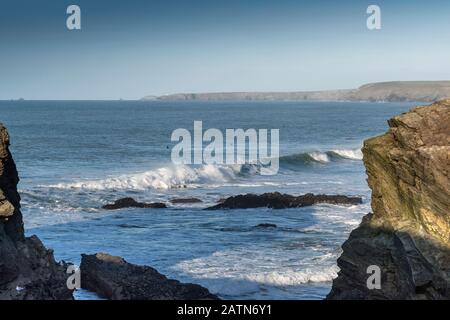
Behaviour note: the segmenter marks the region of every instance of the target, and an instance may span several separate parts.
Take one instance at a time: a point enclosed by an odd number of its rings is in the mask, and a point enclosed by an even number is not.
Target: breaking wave
[[[301,153],[284,156],[280,157],[280,164],[287,167],[294,166],[302,166],[316,163],[320,164],[324,164],[329,163],[333,161],[345,159],[350,160],[362,160],[363,156],[360,149],[335,149],[323,152],[319,151]]]
[[[99,180],[88,180],[69,183],[61,183],[49,186],[54,188],[69,189],[104,190],[114,190],[118,189],[133,190],[160,189],[182,188],[195,187],[202,185],[220,185],[235,180],[240,177],[257,174],[259,170],[256,165],[216,166],[218,165],[205,165],[198,167],[192,167],[184,165],[165,167],[140,173],[122,175]]]
[[[219,186],[252,176],[260,174],[261,164],[225,165],[214,165],[210,164],[201,166],[173,165],[139,173],[127,174],[95,180],[82,180],[73,182],[50,185],[51,188],[70,189],[101,190],[136,190],[159,189],[192,188],[203,186]],[[288,168],[299,167],[313,163],[326,164],[339,159],[361,160],[362,156],[361,150],[343,149],[330,150],[332,151],[322,152],[317,151],[313,152],[295,154],[280,157],[280,168]]]
[[[361,160],[363,159],[363,155],[361,149],[336,149],[328,152],[327,152],[331,157],[335,157],[353,160]]]

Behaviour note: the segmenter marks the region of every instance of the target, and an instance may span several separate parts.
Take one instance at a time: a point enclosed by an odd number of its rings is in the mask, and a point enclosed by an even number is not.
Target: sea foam
[[[361,149],[333,149],[335,150],[331,150],[330,153],[346,159],[357,160],[361,160],[363,159],[363,155]]]
[[[159,189],[192,188],[203,186],[219,186],[238,180],[236,179],[252,176],[259,174],[261,168],[260,164],[227,165],[214,165],[211,164],[199,166],[177,165],[171,165],[138,173],[126,174],[95,180],[83,180],[65,183],[60,183],[49,186],[53,188],[68,189],[103,190],[136,190]],[[323,152],[318,151],[295,154],[280,157],[281,167],[302,166],[309,163],[314,163],[327,164],[337,158],[343,159],[358,160],[362,159],[362,154],[360,149],[337,149]]]
[[[333,266],[329,267],[323,268],[306,269],[302,271],[288,270],[281,272],[276,271],[265,273],[256,273],[243,276],[247,280],[262,284],[266,284],[276,286],[288,286],[299,285],[309,283],[314,283],[329,282],[336,278],[339,270],[338,266]]]
[[[79,181],[68,183],[61,183],[49,186],[54,188],[69,189],[104,190],[136,190],[181,188],[194,187],[205,184],[218,184],[233,181],[241,173],[242,167],[207,165],[201,166],[196,168],[182,165],[164,167],[139,173],[120,175],[116,177],[111,177],[104,179]]]

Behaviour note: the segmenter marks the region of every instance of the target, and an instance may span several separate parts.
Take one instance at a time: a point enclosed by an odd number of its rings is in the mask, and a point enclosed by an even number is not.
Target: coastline
[[[297,235],[302,238],[314,231],[315,226],[314,221],[316,218],[325,219],[325,215],[314,216],[323,209],[325,214],[338,211],[343,213],[343,222],[346,222],[348,211],[354,210],[347,207],[341,208],[337,206],[318,205],[311,208],[293,209],[289,209],[283,212],[284,217],[289,219],[291,225],[287,225],[283,220],[275,220],[274,212],[270,209],[251,209],[247,212],[237,210],[234,214],[226,211],[212,212],[207,214],[212,218],[216,225],[205,225],[207,224],[202,217],[197,217],[199,222],[191,221],[190,224],[197,232],[205,227],[209,230],[208,237],[217,237],[217,233],[223,236],[227,235],[227,241],[236,241],[236,235],[253,235],[259,238],[275,239],[281,235]],[[148,227],[156,224],[166,225],[170,220],[177,219],[186,219],[186,213],[190,218],[198,215],[196,209],[188,207],[161,209],[157,209],[158,213],[152,209],[140,209],[119,211],[103,218],[95,215],[95,211],[86,213],[87,218],[90,214],[89,220],[81,224],[69,222],[51,227],[47,227],[33,228],[32,232],[37,232],[44,237],[44,242],[46,242],[57,234],[61,242],[61,246],[55,247],[56,251],[61,253],[61,249],[67,248],[64,244],[77,239],[77,243],[88,243],[92,240],[75,231],[81,229],[88,233],[101,231],[104,232],[118,232],[129,239],[134,239],[134,241],[140,241],[138,235],[145,230],[151,234],[156,232]],[[277,273],[271,273],[249,274],[246,283],[241,283],[241,285],[249,285],[248,290],[255,290],[260,286],[267,287],[271,280],[277,286],[283,285],[292,286],[293,284],[297,286],[306,286],[310,283],[315,283],[319,284],[331,280],[330,276],[334,276],[336,270],[324,268],[316,271],[319,273],[312,273],[306,268],[303,273],[297,271],[290,273],[285,270],[281,270]],[[177,268],[185,273],[182,280],[189,280],[186,276],[188,273],[193,271],[191,267],[195,266],[199,270],[203,270],[205,265],[217,264],[217,267],[226,262],[231,263],[230,268],[233,267],[233,261],[229,259],[236,259],[238,252],[230,252],[224,251],[227,255],[223,256],[223,260],[218,261],[210,260],[216,257],[213,251],[205,253],[206,252],[193,254],[200,257],[196,259],[186,256],[178,258]],[[309,164],[305,167],[300,167],[302,173],[307,172],[312,169],[321,170],[328,167],[335,168],[350,166],[358,163],[358,159],[336,159],[337,162]],[[67,190],[53,187],[51,192],[65,192],[61,194],[65,196],[78,193],[82,194],[89,191],[89,188],[77,191],[77,188],[68,188]],[[131,258],[131,261],[153,266],[149,259],[145,259],[145,254],[141,253],[141,257],[136,256]],[[120,254],[128,259],[128,254],[124,253],[130,250],[125,247],[121,248],[112,246],[113,250],[112,254]],[[208,282],[207,279],[202,279],[202,284],[208,288],[211,286],[216,292],[218,285],[212,281]],[[78,250],[78,255],[82,252],[96,252],[100,249],[107,248],[103,242],[102,248],[84,247],[89,249]],[[222,223],[230,218],[235,219],[236,225],[222,225]],[[29,194],[30,191],[38,192],[38,188],[33,190],[28,190],[24,197],[26,201],[30,201]],[[302,219],[313,219],[305,225],[298,224]],[[170,270],[165,266],[161,269],[165,272],[169,271],[173,279],[174,270]],[[108,190],[98,190],[98,192],[108,193],[110,198],[115,196]],[[111,233],[109,242],[120,240]],[[242,216],[247,218],[248,225],[243,226]],[[248,255],[256,251],[250,247],[245,253]],[[24,206],[27,214],[34,209],[28,208],[28,203]],[[230,286],[236,286],[235,280],[229,279]],[[309,190],[312,185],[303,185],[303,190]],[[162,233],[156,233],[154,241],[161,237]],[[88,232],[89,228],[98,226],[100,229],[93,229]],[[157,261],[158,253],[151,258]],[[173,199],[173,193],[168,193],[169,197]],[[178,226],[182,233],[187,231],[183,231],[182,227]],[[144,215],[148,215],[149,220],[145,219]],[[237,193],[230,193],[228,188],[228,194],[232,195]],[[273,259],[279,259],[275,254]],[[276,185],[269,188],[276,189]],[[344,230],[351,230],[354,226]],[[319,235],[323,236],[323,229]],[[325,256],[330,252],[323,252]],[[330,219],[325,225],[331,223]],[[154,200],[147,197],[146,200]],[[212,247],[216,246],[218,242],[216,242]],[[246,272],[244,269],[238,272]],[[299,165],[298,161],[293,164]],[[341,229],[341,236],[344,234]],[[302,250],[296,253],[301,254]],[[95,206],[100,206],[99,202]],[[157,222],[159,218],[162,222]],[[66,233],[63,238],[62,233]],[[313,293],[309,293],[311,298]],[[159,270],[159,264],[156,268]],[[334,224],[338,224],[335,220]]]
[[[351,101],[356,102],[432,102],[443,99],[450,96],[450,81],[395,81],[389,82],[370,83],[363,85],[356,89],[325,90],[321,91],[268,92],[222,92],[200,93],[182,93],[170,94],[159,96],[147,96],[142,98],[143,101],[296,101],[347,102]]]

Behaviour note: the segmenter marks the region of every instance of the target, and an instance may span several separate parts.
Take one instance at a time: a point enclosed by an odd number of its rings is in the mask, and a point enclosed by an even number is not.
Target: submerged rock
[[[196,203],[200,203],[203,201],[197,198],[174,198],[176,199],[171,199],[170,202],[174,204],[185,204]]]
[[[98,253],[93,255],[82,255],[81,265],[80,266],[82,277],[81,285],[84,289],[95,292],[101,296],[113,300],[217,300],[218,298],[212,294],[207,289],[195,284],[184,284],[176,280],[172,280],[167,278],[156,270],[147,266],[140,266],[128,263],[123,258],[102,253]]]
[[[372,213],[364,217],[360,226],[352,232],[349,238],[343,245],[343,252],[338,261],[340,271],[327,298],[332,299],[450,299],[450,103],[450,99],[435,103],[429,106],[416,108],[406,113],[389,120],[389,130],[386,134],[365,141],[363,151],[369,186],[372,190]],[[368,270],[369,265],[379,267],[381,280],[379,288],[369,289],[367,283],[370,274]]]
[[[132,198],[128,197],[126,198],[122,198],[116,201],[112,204],[108,204],[101,207],[104,209],[111,210],[117,209],[128,208],[167,208],[167,206],[163,203],[144,203],[138,202]]]
[[[265,229],[270,229],[277,228],[277,225],[276,224],[267,223],[263,223],[256,225],[254,228],[260,229],[258,228]]]
[[[20,210],[20,197],[17,191],[18,175],[14,161],[9,150],[9,137],[5,128],[0,123],[0,300],[63,299],[72,299],[72,291],[67,288],[66,283],[67,279],[66,266],[55,262],[52,251],[47,249],[36,236],[25,237],[22,218]]]
[[[353,205],[362,203],[361,197],[351,197],[340,195],[315,195],[310,193],[299,196],[294,196],[277,192],[265,193],[260,195],[252,194],[239,195],[230,197],[223,200],[221,202],[214,206],[207,208],[207,210],[230,209],[240,209],[266,207],[276,209],[294,208],[314,205],[319,203],[340,204],[346,204]]]

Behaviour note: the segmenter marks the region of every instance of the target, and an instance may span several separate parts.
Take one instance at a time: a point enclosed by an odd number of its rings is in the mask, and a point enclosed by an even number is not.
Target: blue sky
[[[217,0],[165,1],[139,0],[118,1],[110,0],[0,0],[0,99],[24,98],[29,99],[137,99],[150,94],[156,95],[180,92],[250,91],[283,91],[352,88],[368,82],[395,80],[450,80],[450,0],[331,1],[249,0]],[[69,31],[66,27],[66,8],[71,4],[80,5],[82,13],[82,31]],[[371,4],[380,5],[382,12],[382,30],[370,31],[366,28],[366,8]]]

